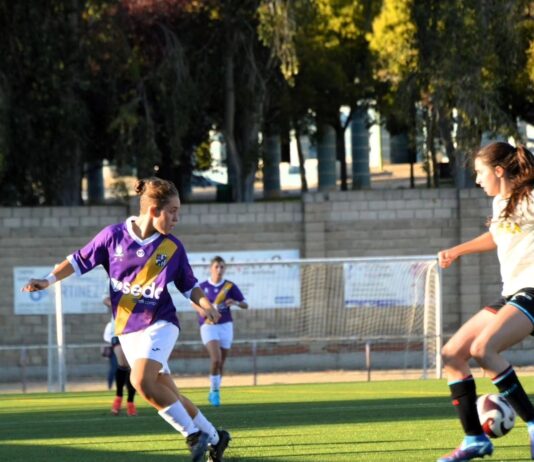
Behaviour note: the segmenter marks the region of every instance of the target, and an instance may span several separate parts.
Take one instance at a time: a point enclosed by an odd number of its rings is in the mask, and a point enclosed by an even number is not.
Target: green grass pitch
[[[225,458],[225,462],[283,462],[332,462],[359,461],[402,462],[435,461],[437,457],[455,447],[463,436],[449,400],[445,381],[419,380],[360,383],[345,383],[240,387],[223,387],[221,408],[208,407],[206,389],[183,390],[217,426],[223,426],[232,432],[233,440]],[[114,416],[109,415],[112,392],[63,393],[61,394],[0,395],[0,462],[185,462],[190,460],[183,439],[146,404],[138,399],[139,417]],[[495,441],[495,454],[484,461],[530,461],[526,425],[519,419],[511,433]],[[488,379],[479,379],[478,393],[495,391]],[[522,381],[527,390],[534,390],[534,378],[527,377]]]

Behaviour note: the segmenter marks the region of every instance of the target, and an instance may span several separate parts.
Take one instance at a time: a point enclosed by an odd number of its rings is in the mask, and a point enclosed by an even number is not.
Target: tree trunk
[[[301,182],[301,192],[308,192],[308,186],[305,167],[305,161],[300,136],[300,131],[295,123],[294,125],[295,127],[296,144],[297,146],[297,151],[299,163],[299,170]]]
[[[430,152],[431,169],[433,181],[433,186],[437,188],[439,187],[439,179],[437,161],[436,155],[435,140],[435,134],[436,120],[434,108],[430,108],[430,117],[428,130],[429,154]]]
[[[335,126],[336,138],[336,155],[337,159],[340,163],[340,170],[341,184],[340,189],[343,191],[347,191],[347,174],[346,151],[344,136],[345,132],[344,127],[343,127],[339,121]]]
[[[232,185],[232,193],[234,201],[242,202],[242,170],[236,143],[235,132],[236,98],[235,92],[234,69],[235,37],[232,37],[227,46],[226,54],[224,58],[225,69],[224,70],[224,111],[223,134],[226,146],[228,174],[229,181]]]
[[[65,163],[62,167],[64,173],[61,175],[62,181],[59,192],[59,201],[58,205],[67,206],[77,206],[82,204],[81,189],[82,180],[81,157],[81,151],[78,145],[73,148],[73,154],[69,162]]]

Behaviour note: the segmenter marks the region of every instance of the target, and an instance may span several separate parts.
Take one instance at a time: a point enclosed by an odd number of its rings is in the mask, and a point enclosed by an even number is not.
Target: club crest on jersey
[[[145,253],[143,249],[139,249],[136,251],[136,255],[140,258],[144,257],[145,255]]]
[[[167,256],[163,254],[157,254],[156,257],[155,261],[157,266],[161,268],[162,268],[166,265],[167,261]]]

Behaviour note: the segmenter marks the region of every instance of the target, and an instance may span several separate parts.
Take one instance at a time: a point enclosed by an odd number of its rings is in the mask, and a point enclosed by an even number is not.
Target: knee
[[[446,366],[450,365],[456,362],[459,356],[459,352],[449,344],[447,344],[442,347],[441,354],[443,365]]]
[[[476,338],[471,345],[470,350],[471,355],[478,363],[482,365],[487,357],[492,351],[490,343],[486,339],[482,338]]]

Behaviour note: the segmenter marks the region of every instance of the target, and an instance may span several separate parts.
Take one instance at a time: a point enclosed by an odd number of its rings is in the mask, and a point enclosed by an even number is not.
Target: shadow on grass
[[[348,423],[352,424],[440,419],[454,416],[454,411],[447,398],[439,397],[402,398],[387,399],[320,401],[306,402],[246,404],[226,404],[218,408],[201,408],[202,412],[216,425],[234,430],[245,429],[277,428],[315,425],[324,426]],[[24,407],[19,413],[16,409],[12,412],[0,409],[0,442],[12,440],[93,437],[111,436],[125,434],[131,438],[137,435],[161,434],[168,425],[150,408],[139,408],[139,414],[136,418],[111,417],[107,408],[98,407],[94,409],[85,406],[77,409],[67,406],[61,409],[49,410],[44,406],[34,410]]]
[[[0,460],[7,462],[25,462],[32,460],[43,462],[167,462],[184,462],[190,460],[182,438],[178,435],[150,408],[140,407],[138,418],[110,417],[108,406],[104,407],[96,394],[97,405],[92,409],[91,395],[67,395],[62,396],[61,404],[55,404],[49,396],[33,397],[26,403],[22,395],[19,401],[7,403],[0,411]],[[277,460],[297,461],[301,458],[316,456],[334,462],[333,453],[345,458],[356,451],[360,454],[394,453],[386,449],[397,440],[388,439],[388,435],[377,435],[377,441],[359,438],[356,432],[336,441],[324,440],[330,425],[357,424],[441,419],[455,416],[448,399],[441,397],[347,400],[249,404],[226,404],[222,407],[202,409],[204,414],[217,426],[223,426],[232,432],[237,453],[242,454],[249,448],[250,456],[233,455],[231,447],[224,462],[254,462]],[[313,434],[311,443],[302,442],[303,433],[294,430],[300,426],[317,426],[317,438]],[[250,431],[265,429],[265,434],[250,435]],[[254,457],[259,452],[265,452],[266,456]],[[325,454],[325,447],[333,450]],[[420,445],[414,442],[414,448]]]

